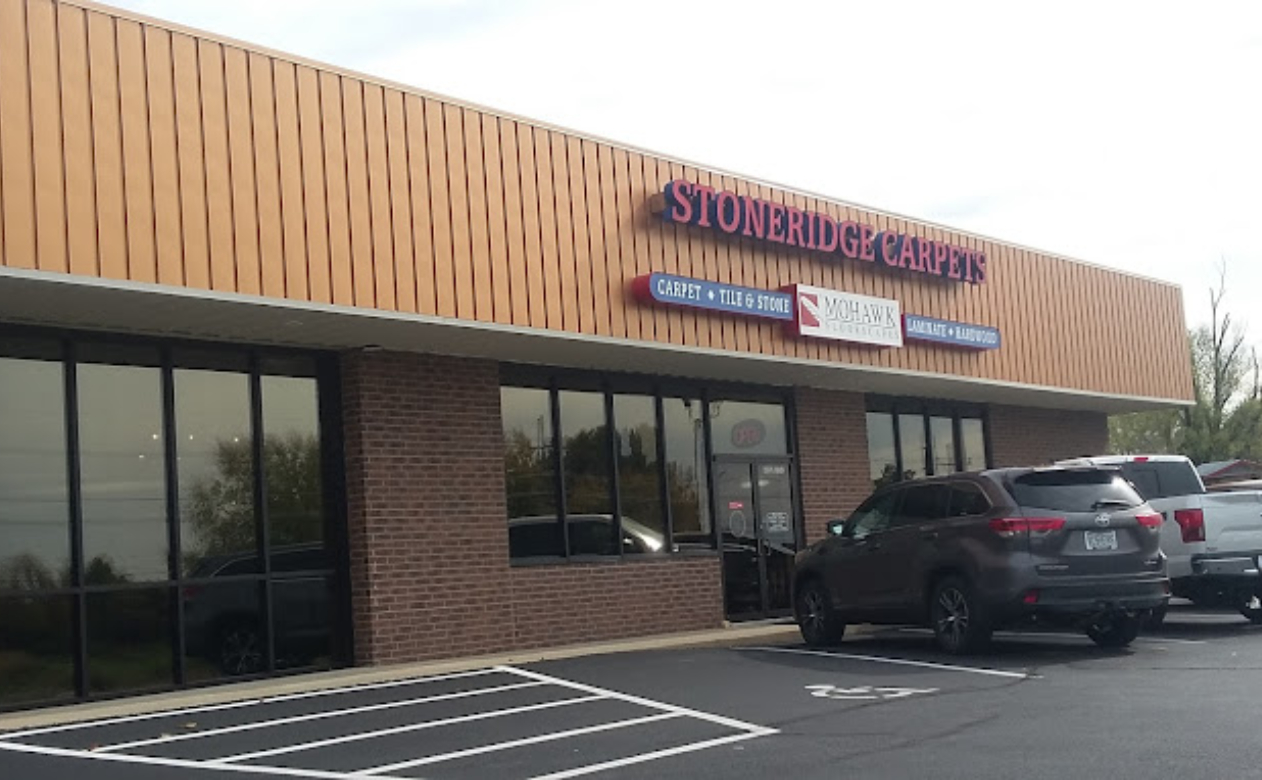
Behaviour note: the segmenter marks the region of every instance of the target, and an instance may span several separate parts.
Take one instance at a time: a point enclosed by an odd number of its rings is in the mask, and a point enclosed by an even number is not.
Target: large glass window
[[[624,553],[652,553],[665,551],[666,524],[663,511],[660,473],[657,449],[657,428],[656,403],[654,397],[642,395],[614,395],[614,417],[616,425],[618,478],[622,528],[622,548]]]
[[[657,391],[649,380],[638,378],[557,377],[529,369],[508,369],[501,395],[510,555],[513,559],[633,555],[716,549],[710,505],[709,459],[723,449],[745,455],[789,456],[789,435],[784,404],[738,400],[707,400],[700,390],[695,394]],[[793,535],[792,517],[784,533]],[[512,386],[514,379],[527,386]]]
[[[85,580],[89,586],[168,580],[168,540],[163,432],[161,371],[153,367],[85,364],[78,366],[79,457],[81,477]]]
[[[702,402],[695,398],[662,398],[664,435],[666,457],[665,472],[667,483],[674,544],[680,549],[713,547],[712,528],[707,490],[709,485]]]
[[[326,667],[339,659],[338,559],[329,551],[321,434],[322,408],[314,358],[284,353],[281,361],[232,347],[192,349],[142,341],[79,343],[71,339],[13,338],[0,334],[0,643],[0,708],[175,686],[292,667]],[[83,539],[82,556],[72,556],[71,539]]]
[[[875,488],[908,479],[966,471],[977,471],[987,468],[985,421],[977,407],[940,402],[903,399],[870,398],[867,416],[867,433],[870,475]]]
[[[61,363],[0,358],[0,467],[0,590],[40,590],[70,586],[70,513],[67,488],[63,377]],[[0,679],[8,679],[0,668]]]
[[[506,501],[508,510],[510,555],[516,557],[561,556],[565,554],[563,538],[559,524],[555,481],[556,473],[550,392],[546,389],[503,387],[501,391],[501,411],[505,448]]]

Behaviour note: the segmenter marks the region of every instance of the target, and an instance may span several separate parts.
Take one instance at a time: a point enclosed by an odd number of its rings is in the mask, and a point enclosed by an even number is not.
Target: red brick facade
[[[519,567],[510,566],[507,538],[498,366],[492,362],[424,355],[362,352],[346,354],[342,362],[351,592],[356,663],[367,664],[420,660],[720,626],[723,619],[718,557]]]
[[[1107,417],[1104,413],[1040,409],[1004,406],[994,406],[990,408],[989,423],[993,463],[994,467],[1045,465],[1061,459],[1089,455],[1105,454],[1108,442],[1108,430]]]
[[[869,469],[865,401],[863,394],[804,388],[799,388],[795,397],[798,443],[798,464],[802,485],[802,504],[807,541],[823,538],[828,521],[847,516],[872,491]]]

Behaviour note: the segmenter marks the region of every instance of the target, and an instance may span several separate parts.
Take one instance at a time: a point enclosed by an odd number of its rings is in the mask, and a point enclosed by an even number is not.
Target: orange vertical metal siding
[[[0,265],[466,319],[592,335],[1150,397],[1187,399],[1191,392],[1179,290],[1160,283],[737,178],[487,112],[70,0],[17,0],[0,4]],[[800,282],[900,300],[905,312],[998,326],[1004,335],[1002,350],[973,353],[911,342],[902,350],[873,349],[849,343],[790,339],[776,323],[643,305],[630,297],[630,279],[655,270],[764,289]],[[984,251],[990,261],[985,285],[950,283],[765,242],[731,239],[709,229],[666,224],[650,213],[649,200],[673,177]]]

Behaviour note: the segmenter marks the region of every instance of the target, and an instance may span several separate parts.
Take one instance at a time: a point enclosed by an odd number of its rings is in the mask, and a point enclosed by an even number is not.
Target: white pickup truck
[[[1161,548],[1166,555],[1173,595],[1192,600],[1197,606],[1234,608],[1254,623],[1262,623],[1262,491],[1208,493],[1192,463],[1186,457],[1170,455],[1080,457],[1064,464],[1090,464],[1118,467],[1151,507],[1164,516],[1160,539]],[[1154,616],[1152,624],[1159,624],[1165,611]]]

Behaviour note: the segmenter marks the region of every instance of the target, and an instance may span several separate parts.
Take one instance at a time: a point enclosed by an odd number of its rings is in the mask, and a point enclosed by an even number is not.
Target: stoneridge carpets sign
[[[792,296],[786,293],[756,289],[661,273],[654,273],[637,277],[631,285],[637,298],[643,301],[791,322],[794,317]]]
[[[767,241],[853,260],[864,261],[890,268],[961,282],[980,284],[986,281],[987,261],[985,252],[895,231],[878,231],[869,225],[849,220],[839,221],[828,215],[753,197],[715,189],[706,185],[679,179],[668,182],[660,196],[654,196],[654,207],[665,221],[713,229],[728,235]]]
[[[873,297],[798,284],[791,287],[796,317],[790,331],[801,336],[847,341],[886,347],[903,347],[903,329],[899,301]]]
[[[998,328],[944,320],[917,315],[907,314],[904,318],[904,337],[909,340],[917,340],[972,349],[998,349],[1001,345],[1001,336]]]

